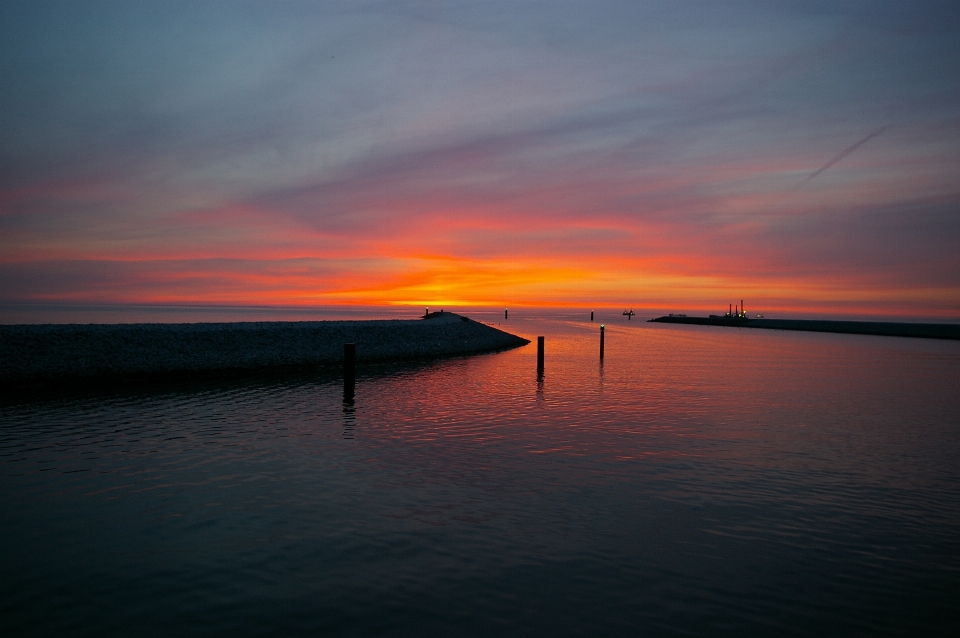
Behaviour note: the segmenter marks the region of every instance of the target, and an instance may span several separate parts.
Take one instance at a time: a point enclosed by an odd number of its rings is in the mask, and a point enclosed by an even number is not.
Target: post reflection
[[[353,397],[343,399],[343,439],[353,439],[354,435],[355,421],[356,423],[355,405]]]

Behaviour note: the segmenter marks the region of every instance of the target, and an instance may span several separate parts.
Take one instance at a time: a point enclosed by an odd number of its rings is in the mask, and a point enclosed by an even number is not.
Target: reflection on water
[[[343,439],[354,439],[353,432],[356,423],[354,399],[352,397],[348,399],[346,397],[343,402]]]
[[[508,327],[534,344],[496,355],[358,370],[354,400],[344,399],[342,377],[295,377],[59,397],[5,399],[0,432],[0,618],[17,633],[125,634],[198,632],[217,634],[651,634],[954,634],[960,617],[959,462],[960,344],[905,339],[607,323],[604,361],[599,361],[597,324],[513,317]],[[537,375],[537,335],[546,335],[544,371]]]

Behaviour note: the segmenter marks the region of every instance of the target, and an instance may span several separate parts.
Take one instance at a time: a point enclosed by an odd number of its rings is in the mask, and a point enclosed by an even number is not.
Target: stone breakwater
[[[529,341],[453,313],[434,313],[422,320],[204,323],[190,324],[43,325],[0,325],[0,381],[9,384],[86,380],[109,377],[145,378],[197,373],[231,372],[341,366],[344,343],[356,343],[356,362],[402,361],[492,352],[525,345]]]
[[[719,317],[687,317],[667,316],[648,320],[651,322],[766,329],[886,336],[893,336],[938,339],[960,340],[960,324],[946,324],[850,321],[812,320],[750,319]]]

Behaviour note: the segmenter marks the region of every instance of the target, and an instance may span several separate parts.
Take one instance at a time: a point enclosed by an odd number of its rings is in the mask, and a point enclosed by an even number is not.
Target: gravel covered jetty
[[[769,329],[888,336],[892,336],[960,340],[960,325],[952,324],[846,321],[817,320],[751,319],[733,317],[705,317],[666,316],[649,320],[651,322]]]
[[[499,351],[525,345],[530,341],[453,313],[431,313],[420,320],[398,320],[163,324],[63,325],[0,325],[0,379],[6,386],[122,377],[127,378],[174,377],[196,373],[247,372],[274,369],[305,369],[341,366],[344,343],[355,343],[357,363],[414,360]]]

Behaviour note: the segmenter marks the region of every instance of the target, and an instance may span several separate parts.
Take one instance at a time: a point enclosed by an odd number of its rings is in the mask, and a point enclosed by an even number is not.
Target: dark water
[[[7,400],[0,410],[0,631],[8,635],[681,635],[957,635],[960,628],[960,343],[910,339],[658,325],[621,321],[607,327],[606,360],[598,362],[598,325],[554,319],[510,319],[509,329],[528,338],[546,334],[546,372],[538,382],[535,345],[495,355],[366,370],[358,381],[355,405],[344,405],[339,378],[303,376]]]

